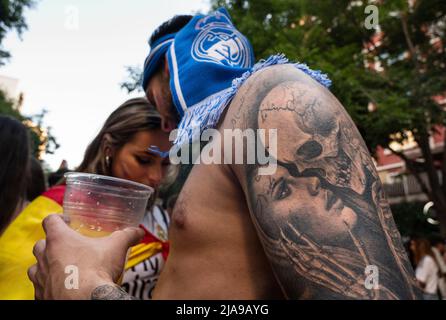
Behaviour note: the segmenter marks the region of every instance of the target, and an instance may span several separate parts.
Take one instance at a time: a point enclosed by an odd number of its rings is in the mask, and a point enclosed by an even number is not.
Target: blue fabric
[[[142,82],[144,92],[146,88],[150,79],[156,71],[160,61],[166,53],[173,41],[174,41],[175,33],[173,34],[169,34],[159,39],[152,44],[150,53],[146,59],[144,64],[143,77]]]
[[[167,53],[170,73],[170,86],[175,107],[181,116],[190,107],[212,95],[231,86],[232,80],[238,77],[251,68],[254,63],[254,57],[253,50],[247,38],[242,35],[233,25],[226,9],[222,8],[209,15],[197,15],[182,29],[176,34],[174,42]]]
[[[234,26],[226,9],[222,8],[208,15],[197,15],[184,27],[178,33],[169,35],[165,38],[159,40],[151,46],[151,51],[145,62],[143,77],[143,89],[146,89],[148,82],[166,51],[170,73],[170,86],[175,107],[181,117],[186,109],[215,93],[230,87],[233,79],[238,77],[251,68],[254,63],[254,56],[252,47],[249,42]]]
[[[151,145],[148,149],[148,150],[162,158],[168,158],[169,156],[169,151],[161,151],[159,147],[155,145]]]
[[[288,59],[282,54],[270,56],[267,60],[261,60],[250,69],[237,78],[233,79],[230,87],[206,98],[190,108],[184,114],[178,127],[179,131],[174,143],[177,146],[199,139],[199,136],[203,130],[216,127],[218,123],[220,116],[236,94],[238,90],[251,75],[269,66],[283,64],[289,64],[308,75],[325,87],[329,88],[332,83],[327,75],[318,70],[313,70],[303,63],[290,63]]]
[[[170,87],[174,104],[181,118],[178,135],[175,141],[176,146],[187,143],[207,128],[215,128],[222,113],[247,78],[259,70],[272,65],[290,63],[284,55],[274,55],[254,65],[254,59],[253,50],[248,40],[234,26],[226,9],[221,8],[208,15],[197,15],[184,27],[176,34],[167,35],[153,44],[151,51],[145,62],[143,78],[143,85],[145,90],[149,80],[159,63],[161,58],[166,55],[168,61],[170,74]],[[307,65],[300,63],[291,63],[298,69],[306,73],[324,86],[329,87],[332,83],[327,76],[319,71],[312,70]]]

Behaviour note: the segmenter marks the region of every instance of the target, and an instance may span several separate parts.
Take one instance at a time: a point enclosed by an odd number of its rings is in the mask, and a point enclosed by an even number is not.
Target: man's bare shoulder
[[[266,68],[253,75],[243,84],[226,115],[225,122],[234,129],[254,129],[261,136],[256,141],[256,150],[262,150],[277,161],[277,165],[271,173],[265,174],[265,164],[261,162],[231,165],[244,191],[254,224],[269,259],[286,296],[292,298],[347,299],[413,299],[419,297],[419,292],[408,260],[372,159],[358,130],[340,102],[323,86],[309,76],[290,65]],[[379,287],[373,277],[379,272]]]
[[[296,91],[299,88],[305,88],[306,91],[310,91],[315,95],[324,95],[332,99],[336,99],[326,88],[310,76],[297,68],[292,63],[285,64],[273,65],[260,70],[252,74],[242,85],[235,96],[228,109],[224,122],[224,127],[239,128],[247,128],[246,121],[243,121],[243,116],[249,113],[252,108],[256,108],[273,89],[288,84],[293,83],[293,87]]]
[[[297,81],[308,82],[314,81],[311,77],[299,69],[295,67],[295,65],[291,63],[283,64],[272,65],[259,70],[251,75],[240,88],[240,93],[248,89],[253,86],[256,86],[267,81],[290,81],[292,80]],[[314,84],[317,84],[316,80]]]

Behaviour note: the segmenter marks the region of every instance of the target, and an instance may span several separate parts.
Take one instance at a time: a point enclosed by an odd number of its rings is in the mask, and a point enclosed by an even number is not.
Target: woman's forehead
[[[163,134],[162,130],[160,129],[154,129],[152,130],[140,131],[136,133],[135,134],[129,142],[129,144],[131,144],[135,146],[140,146],[144,148],[146,148],[150,145],[162,145],[169,141],[168,138],[168,134]]]
[[[156,146],[159,151],[166,152],[170,151],[171,144],[168,138],[168,134],[163,133],[161,130],[146,130],[148,131],[143,131],[136,133],[129,143],[128,142],[127,147],[132,149],[133,151],[150,153],[153,154],[149,150],[152,146]]]

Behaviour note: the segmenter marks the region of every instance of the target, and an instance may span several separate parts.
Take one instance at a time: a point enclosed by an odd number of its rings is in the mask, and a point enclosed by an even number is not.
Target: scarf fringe
[[[180,146],[186,143],[190,143],[199,140],[201,134],[204,130],[216,127],[223,112],[240,88],[250,76],[260,70],[273,65],[286,64],[290,62],[283,53],[271,56],[265,60],[261,60],[253,66],[250,70],[243,73],[241,77],[237,78],[232,81],[232,86],[227,89],[221,91],[214,94],[193,106],[186,111],[178,127],[178,134],[174,142],[175,146]],[[318,70],[313,70],[303,63],[292,63],[293,66],[305,73],[324,86],[328,88],[333,84],[327,75]]]

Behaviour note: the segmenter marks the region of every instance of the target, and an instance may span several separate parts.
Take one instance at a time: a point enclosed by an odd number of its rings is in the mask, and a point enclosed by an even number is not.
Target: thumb
[[[116,231],[112,233],[111,237],[114,238],[114,242],[118,244],[116,245],[126,250],[130,247],[140,243],[145,234],[143,229],[136,227],[130,227],[122,230]]]
[[[47,236],[54,235],[64,234],[71,231],[75,233],[75,231],[70,228],[64,220],[61,214],[51,214],[44,218],[42,222],[42,226],[44,231]]]

